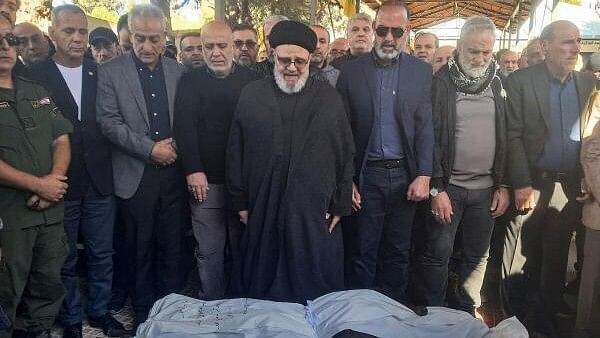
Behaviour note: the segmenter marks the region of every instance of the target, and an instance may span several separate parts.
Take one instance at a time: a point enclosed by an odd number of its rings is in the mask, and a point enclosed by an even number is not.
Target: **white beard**
[[[232,67],[233,60],[230,60],[225,66],[219,67],[215,67],[211,64],[207,62],[206,64],[209,69],[216,75],[218,76],[222,76],[230,71]]]
[[[304,87],[308,79],[309,71],[307,70],[304,74],[300,75],[297,81],[294,85],[290,87],[286,82],[282,73],[278,72],[277,69],[274,69],[274,75],[275,81],[278,86],[280,90],[287,94],[294,94],[300,92]]]
[[[484,76],[490,64],[489,63],[485,65],[478,67],[474,67],[469,64],[464,58],[461,53],[458,56],[458,62],[461,67],[462,71],[469,77],[474,79],[477,78]]]
[[[375,51],[378,57],[383,60],[392,60],[396,58],[400,54],[400,50],[398,49],[393,49],[395,50],[391,53],[385,53],[382,48],[381,46],[375,46]]]

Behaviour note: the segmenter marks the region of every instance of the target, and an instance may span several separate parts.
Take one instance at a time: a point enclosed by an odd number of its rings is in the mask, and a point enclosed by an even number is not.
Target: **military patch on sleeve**
[[[52,104],[51,103],[51,99],[49,97],[45,97],[38,100],[31,101],[31,104],[34,109],[37,109],[43,106]]]
[[[62,113],[58,107],[54,107],[50,112],[51,116],[54,118],[61,117],[62,119]]]

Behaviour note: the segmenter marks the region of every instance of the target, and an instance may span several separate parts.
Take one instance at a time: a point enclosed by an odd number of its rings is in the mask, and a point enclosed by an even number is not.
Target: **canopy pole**
[[[356,13],[359,13],[360,11],[360,0],[356,0]]]

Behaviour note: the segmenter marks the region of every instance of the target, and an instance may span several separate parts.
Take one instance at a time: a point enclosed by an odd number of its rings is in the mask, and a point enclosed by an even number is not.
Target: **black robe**
[[[350,214],[354,147],[350,128],[341,99],[336,91],[326,83],[309,78],[301,93],[289,95],[280,91],[273,79],[263,79],[252,83],[245,87],[240,97],[228,144],[228,184],[235,210],[249,210],[249,220],[241,242],[242,266],[238,278],[245,296],[279,301],[304,302],[343,288],[343,248],[341,228],[339,224],[332,233],[328,232],[329,221],[325,217],[326,213],[345,216]]]

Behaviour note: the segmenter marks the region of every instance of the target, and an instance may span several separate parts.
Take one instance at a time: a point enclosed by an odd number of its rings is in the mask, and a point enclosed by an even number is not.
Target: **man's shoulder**
[[[45,86],[41,82],[36,79],[32,79],[31,77],[22,76],[22,75],[15,76],[16,87],[20,91],[26,91],[28,95],[39,96],[48,96],[50,95],[48,91]]]
[[[512,73],[507,77],[505,82],[507,83],[528,81],[532,81],[535,77],[535,76],[542,72],[546,72],[546,68],[545,63],[542,63],[517,70]]]
[[[111,73],[121,68],[121,69],[127,66],[129,62],[133,63],[132,56],[128,53],[121,55],[110,60],[98,66],[98,70],[103,70],[110,74]]]
[[[257,80],[264,78],[263,76],[253,69],[239,65],[236,65],[235,72],[239,72],[239,75],[245,79],[248,80],[252,81]]]

